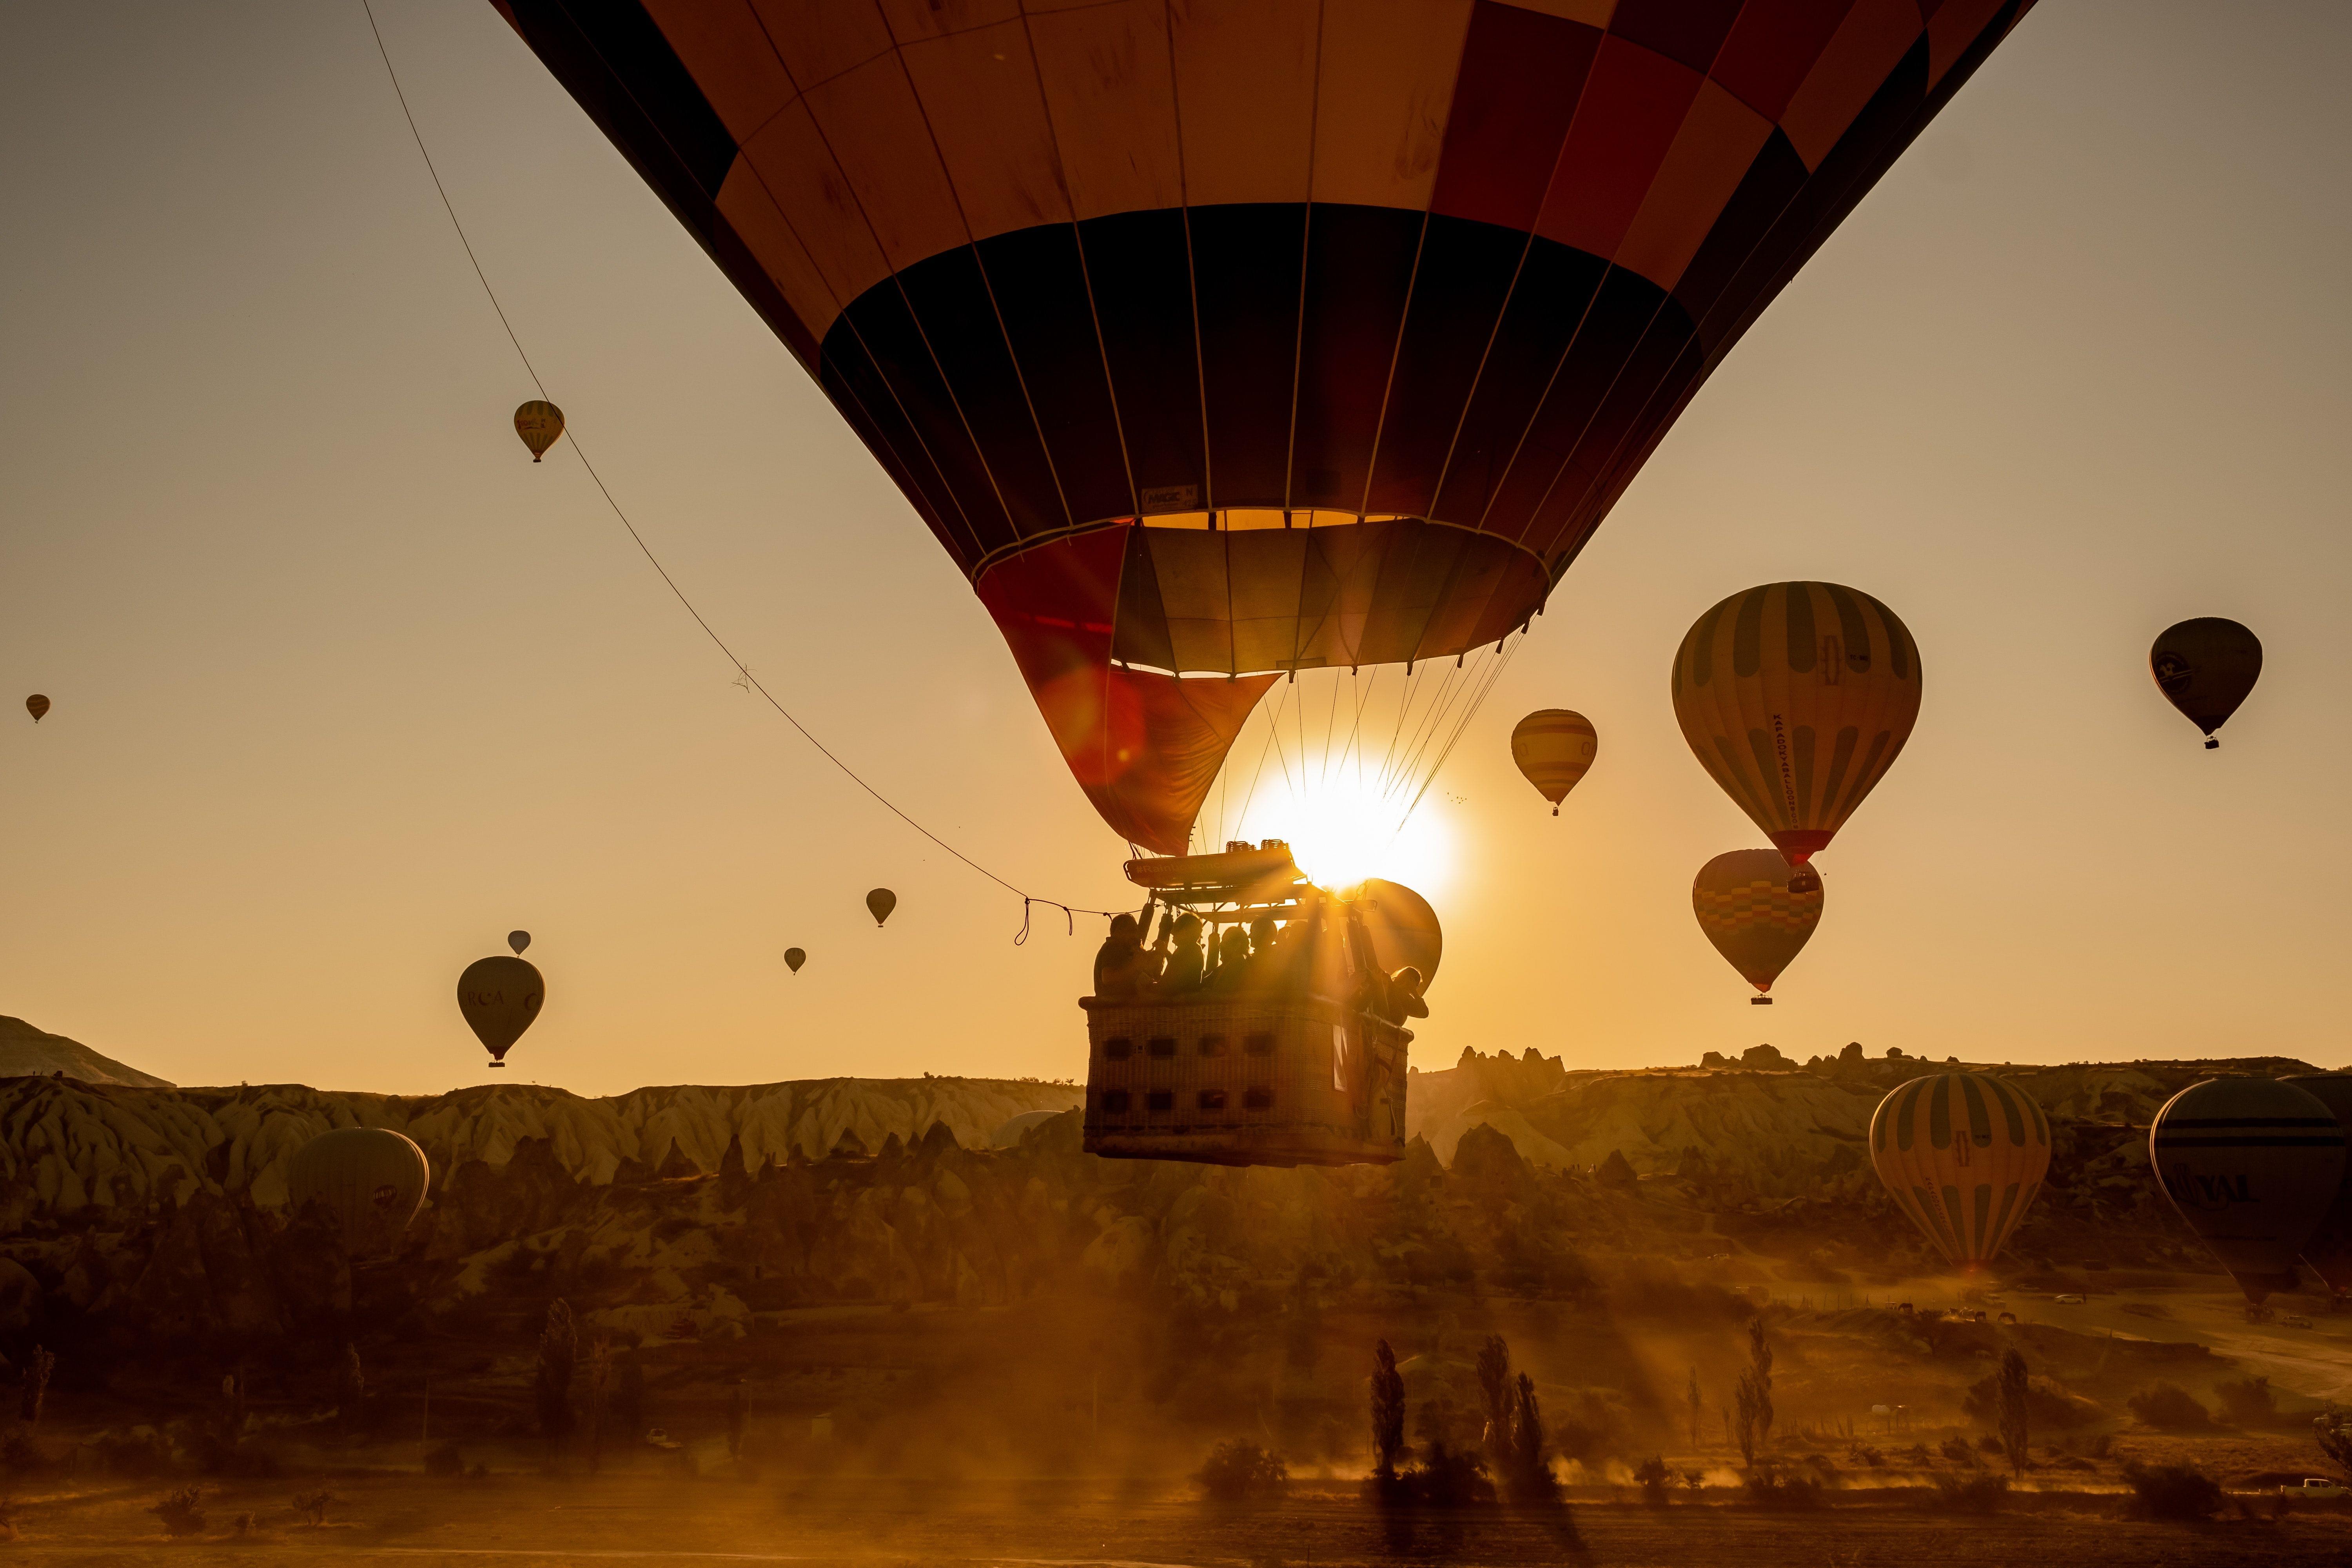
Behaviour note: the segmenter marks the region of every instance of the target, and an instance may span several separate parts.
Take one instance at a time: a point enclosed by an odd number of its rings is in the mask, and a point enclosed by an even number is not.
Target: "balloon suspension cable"
[[[1030,894],[955,847],[892,802],[814,735],[776,699],[708,621],[654,552],[590,461],[568,416],[563,435],[604,501],[667,588],[712,644],[738,671],[738,683],[758,695],[824,757],[892,815],[971,870],[1024,900],[1024,924],[1014,944],[1024,944],[1029,930],[1029,907],[1034,903],[1062,910],[1073,935],[1076,912],[1111,918],[1121,911],[1093,909]],[[489,281],[442,181],[408,103],[369,0],[360,0],[377,49],[413,139],[476,277],[523,366],[543,400],[553,401]]]

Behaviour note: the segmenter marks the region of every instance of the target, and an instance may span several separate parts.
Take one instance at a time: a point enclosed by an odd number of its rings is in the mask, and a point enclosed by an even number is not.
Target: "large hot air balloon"
[[[494,955],[476,961],[464,971],[458,982],[457,996],[462,1014],[491,1057],[491,1067],[502,1067],[504,1054],[536,1018],[544,1000],[544,982],[536,967],[520,956]]]
[[[320,1201],[338,1219],[344,1252],[354,1260],[388,1257],[420,1207],[428,1185],[429,1164],[419,1145],[402,1133],[383,1128],[348,1127],[331,1130],[310,1140],[293,1154],[288,1168],[289,1205],[298,1213],[312,1200]]]
[[[2352,1294],[2352,1151],[2348,1151],[2345,1175],[2340,1179],[2336,1197],[2316,1232],[2304,1245],[2302,1258],[2336,1295]],[[2308,1092],[2326,1105],[2348,1136],[2352,1136],[2352,1073],[2296,1075],[2279,1080]]]
[[[1510,737],[1513,760],[1523,774],[1553,806],[1552,816],[1558,816],[1559,804],[1591,766],[1597,754],[1597,733],[1589,720],[1572,710],[1551,709],[1529,713],[1516,725]]]
[[[2346,1166],[2347,1136],[2327,1104],[2301,1087],[2265,1078],[2233,1076],[2205,1080],[2178,1093],[2159,1110],[2149,1129],[2150,1163],[2175,1207],[2254,1304],[2297,1283],[2295,1259],[2327,1218],[2339,1191]]]
[[[894,891],[886,888],[877,888],[869,891],[866,898],[866,905],[879,927],[886,923],[888,917],[894,911],[898,900]]]
[[[1778,849],[1764,848],[1727,852],[1711,858],[1696,874],[1692,889],[1694,911],[1702,931],[1723,957],[1760,993],[1769,993],[1771,984],[1809,942],[1822,912],[1824,894],[1820,873],[1811,867],[1792,868]],[[1759,994],[1752,1002],[1769,1004],[1769,994]]]
[[[27,697],[24,705],[36,723],[39,722],[52,706],[51,701],[46,695],[37,693]]]
[[[1895,1202],[1954,1266],[1973,1271],[1993,1260],[2032,1204],[2052,1159],[2050,1131],[2042,1110],[2030,1096],[1994,1074],[1961,1071],[1933,1074],[1900,1085],[1881,1101],[1871,1121],[1870,1144],[1874,1166]]]
[[[1116,0],[1071,5],[877,5],[869,0],[494,0],[509,20],[806,367],[926,521],[996,620],[1076,781],[1122,838],[1174,856],[1251,708],[1284,675],[1454,659],[1526,625],[1698,387],[1761,310],[2013,26],[2031,0],[1528,1]]]
[[[565,418],[560,407],[551,402],[534,399],[522,404],[516,409],[513,421],[518,435],[531,452],[534,463],[541,462],[544,453],[562,436]]]
[[[2176,624],[2158,635],[2150,650],[2151,676],[2166,698],[2203,732],[2207,750],[2220,747],[2214,733],[2245,700],[2258,679],[2263,661],[2263,647],[2254,633],[2237,621],[2217,617],[2200,617]]]
[[[1896,760],[1916,719],[1922,689],[1918,649],[1901,620],[1872,596],[1837,584],[1802,582],[1765,584],[1731,595],[1703,615],[1687,633],[1674,660],[1670,689],[1682,732],[1704,767],[1792,863],[1801,865],[1822,847]]]

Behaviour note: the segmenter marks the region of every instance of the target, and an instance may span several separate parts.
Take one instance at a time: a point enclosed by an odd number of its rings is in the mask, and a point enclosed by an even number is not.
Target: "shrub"
[[[1818,1509],[1822,1503],[1823,1486],[1819,1480],[1800,1476],[1780,1477],[1769,1465],[1757,1468],[1746,1479],[1746,1492],[1749,1501],[1761,1507],[1795,1510]]]
[[[1963,1437],[1955,1436],[1945,1439],[1940,1446],[1940,1452],[1944,1457],[1956,1462],[1975,1465],[1977,1461],[1974,1447]]]
[[[2324,1454],[2348,1476],[2352,1476],[2352,1415],[2332,1411],[2316,1418],[2315,1422],[2315,1436]]]
[[[1256,1444],[1244,1439],[1230,1439],[1216,1445],[1196,1478],[1206,1495],[1214,1500],[1228,1501],[1278,1495],[1287,1488],[1288,1479],[1286,1463]]]
[[[1864,1468],[1879,1468],[1885,1464],[1885,1456],[1881,1451],[1869,1446],[1857,1443],[1849,1449],[1848,1462]]]
[[[1633,1479],[1642,1489],[1645,1504],[1653,1508],[1664,1508],[1668,1506],[1668,1491],[1675,1476],[1660,1456],[1653,1456],[1633,1470]]]
[[[2226,1418],[2233,1424],[2247,1426],[2267,1423],[2276,1416],[2276,1396],[2266,1376],[2251,1376],[2218,1384],[2215,1390]]]
[[[205,1515],[202,1508],[200,1489],[192,1485],[172,1491],[146,1510],[159,1518],[167,1534],[176,1537],[198,1533],[205,1528]]]
[[[2011,1479],[2004,1475],[1979,1473],[1969,1477],[1940,1475],[1936,1478],[1937,1494],[1931,1505],[1940,1511],[1988,1514],[1997,1511],[2007,1498]]]
[[[1495,1501],[1496,1489],[1486,1475],[1484,1458],[1468,1447],[1451,1447],[1440,1438],[1428,1442],[1424,1461],[1403,1476],[1408,1499],[1427,1507],[1452,1509]]]
[[[2189,1393],[2168,1383],[2158,1383],[2126,1401],[2134,1417],[2145,1426],[2166,1430],[2203,1430],[2214,1426],[2210,1412]]]
[[[2134,1493],[2128,1510],[2134,1518],[2191,1522],[2210,1518],[2222,1508],[2223,1493],[2218,1483],[2193,1466],[2142,1466],[2137,1463],[2126,1463],[2122,1477]]]

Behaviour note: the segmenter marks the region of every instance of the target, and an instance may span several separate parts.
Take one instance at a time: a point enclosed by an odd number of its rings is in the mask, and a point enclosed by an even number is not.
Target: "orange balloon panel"
[[[1866,594],[1829,583],[1765,584],[1719,602],[1693,624],[1675,657],[1669,689],[1685,739],[1701,763],[1791,862],[1801,864],[1821,849],[1891,766],[1911,733],[1920,706],[1921,673],[1917,646],[1895,613]]]
[[[821,386],[997,616],[1087,794],[1125,837],[1181,852],[1196,779],[1213,773],[1268,673],[1445,658],[1492,643],[1535,614],[1691,398],[1771,299],[2012,28],[2029,1],[1601,0],[1162,0],[988,5],[865,0],[492,0]],[[1078,689],[1037,679],[1055,632],[1100,667]],[[997,584],[1034,557],[1078,588],[1067,602]]]
[[[1692,888],[1693,907],[1701,931],[1725,959],[1759,991],[1764,993],[1809,941],[1822,913],[1824,894],[1819,871],[1792,868],[1777,849],[1762,848],[1729,852],[1714,858],[1699,870]]]
[[[1973,1072],[1947,1072],[1910,1080],[1885,1096],[1874,1115],[1869,1137],[1874,1165],[1898,1205],[1955,1266],[1974,1268],[1993,1260],[2032,1204],[2051,1162],[2051,1138],[2046,1117],[2032,1098],[1996,1075]]]

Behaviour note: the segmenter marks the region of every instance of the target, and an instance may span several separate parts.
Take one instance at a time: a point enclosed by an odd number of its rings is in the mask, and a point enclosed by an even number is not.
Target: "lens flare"
[[[1370,877],[1381,877],[1405,884],[1431,898],[1442,893],[1451,879],[1454,837],[1433,795],[1412,810],[1412,800],[1349,773],[1261,788],[1235,836],[1256,841],[1270,837],[1286,840],[1300,868],[1318,885],[1335,889],[1349,888]]]

